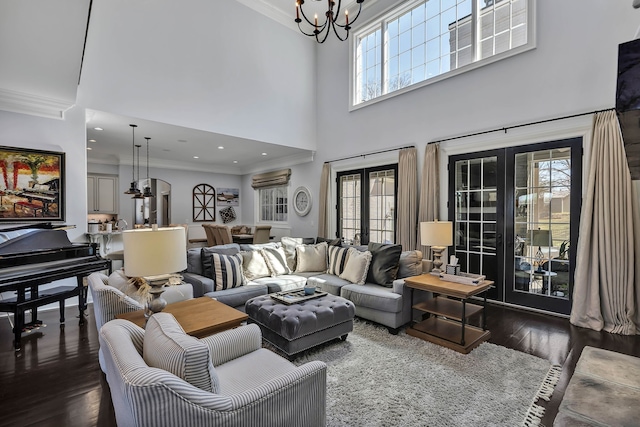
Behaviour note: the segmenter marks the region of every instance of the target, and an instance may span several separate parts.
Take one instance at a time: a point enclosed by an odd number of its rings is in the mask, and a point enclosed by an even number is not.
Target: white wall
[[[311,40],[235,1],[191,0],[187,3],[170,0],[140,1],[118,0],[94,0],[83,66],[78,101],[83,107],[234,136],[307,149],[315,149],[315,45]]]
[[[65,207],[66,219],[65,224],[78,226],[67,233],[72,241],[86,241],[84,237],[87,226],[87,198],[86,134],[84,114],[84,110],[79,108],[72,108],[66,112],[64,120],[40,118],[35,116],[0,111],[0,145],[5,146],[64,152],[66,167],[66,200]]]
[[[318,48],[318,130],[316,160],[304,168],[300,175],[292,174],[292,178],[313,189],[317,188],[323,162],[346,156],[414,144],[418,147],[419,171],[421,171],[424,151],[427,142],[490,129],[612,107],[615,101],[618,44],[633,39],[640,20],[640,10],[634,10],[629,1],[607,2],[596,0],[537,0],[537,48],[522,54],[395,97],[349,113],[349,42],[338,42],[332,39]],[[459,151],[458,146],[466,152],[481,151],[493,143],[491,137],[460,141],[443,144],[443,166],[447,163],[446,153]],[[554,134],[548,132],[549,125],[526,131],[529,135],[520,142],[498,134],[493,134],[493,142],[507,141],[511,146],[538,139],[530,133],[536,133],[554,140]],[[317,202],[303,225],[294,227],[292,234],[306,234],[312,221],[317,221]],[[373,16],[392,2],[379,2],[367,10],[367,17]],[[446,198],[446,179],[442,180],[441,194]],[[557,135],[566,134],[562,127],[552,126],[558,130]],[[567,123],[566,128],[574,128],[576,123]],[[340,167],[340,161],[333,166]]]

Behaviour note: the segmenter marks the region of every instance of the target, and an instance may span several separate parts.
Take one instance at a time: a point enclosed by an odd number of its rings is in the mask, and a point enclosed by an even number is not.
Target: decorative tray
[[[271,298],[279,302],[289,305],[306,301],[312,299],[327,295],[327,292],[316,290],[314,294],[309,295],[305,295],[304,288],[301,288],[288,291],[283,291],[275,293],[270,294]]]
[[[477,286],[482,284],[486,277],[485,275],[480,275],[469,273],[462,273],[462,272],[457,275],[453,275],[444,273],[439,274],[441,279],[447,281],[459,283],[467,285]]]

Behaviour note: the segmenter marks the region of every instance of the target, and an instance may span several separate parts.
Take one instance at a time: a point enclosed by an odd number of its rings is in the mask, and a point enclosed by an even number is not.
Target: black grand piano
[[[70,242],[64,226],[53,226],[49,223],[0,229],[0,292],[15,292],[14,296],[0,298],[0,311],[14,313],[14,345],[16,350],[20,349],[22,332],[43,325],[37,318],[37,307],[59,301],[60,307],[60,323],[64,322],[64,305],[67,298],[77,296],[79,301],[80,324],[84,323],[84,311],[86,307],[86,293],[83,283],[83,278],[92,272],[111,269],[111,261],[100,257],[95,243],[91,244]],[[76,276],[76,286],[61,286],[40,291],[39,286],[58,280]],[[25,314],[26,310],[31,310],[31,322],[25,322]]]

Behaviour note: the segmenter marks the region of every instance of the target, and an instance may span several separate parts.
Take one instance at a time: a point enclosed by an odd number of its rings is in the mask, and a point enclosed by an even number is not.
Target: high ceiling
[[[83,52],[90,0],[51,4],[50,0],[35,0],[27,2],[0,2],[0,56],[8,67],[0,67],[0,109],[59,118],[64,110],[74,105]],[[150,162],[153,167],[186,168],[200,170],[214,170],[224,173],[242,174],[270,167],[270,161],[275,166],[311,160],[313,152],[307,150],[229,136],[87,109],[87,155],[89,162],[113,164],[132,164],[132,133],[129,124],[137,124],[135,143],[141,145],[141,164],[146,162],[146,136],[150,137]],[[241,3],[290,28],[298,30],[294,20],[295,8],[293,0],[236,0]],[[308,0],[305,4],[306,14],[323,16],[326,6],[325,0]],[[49,109],[45,114],[38,109],[45,103]],[[355,11],[355,1],[350,1],[348,7]],[[365,4],[372,4],[378,0],[367,0]],[[95,131],[98,126],[104,131]]]

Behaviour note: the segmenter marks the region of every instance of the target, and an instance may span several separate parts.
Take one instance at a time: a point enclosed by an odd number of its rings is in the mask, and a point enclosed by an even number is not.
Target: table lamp
[[[144,278],[151,288],[148,293],[152,294],[145,311],[147,317],[153,313],[161,311],[166,306],[166,302],[161,295],[164,291],[163,287],[167,284],[171,275],[187,269],[186,250],[186,238],[184,228],[180,227],[174,227],[160,228],[154,227],[123,231],[124,257],[125,274],[129,277]]]
[[[549,247],[552,246],[552,238],[550,230],[545,230],[540,229],[532,231],[532,246],[538,246],[538,249],[535,255],[537,266],[537,271],[542,271],[542,266],[544,259],[544,255],[541,249],[541,246]]]
[[[449,221],[434,221],[432,222],[420,222],[420,228],[421,244],[424,246],[430,246],[433,252],[433,268],[430,274],[439,275],[443,272],[440,268],[444,262],[441,261],[442,253],[447,247],[453,245],[453,223]]]

